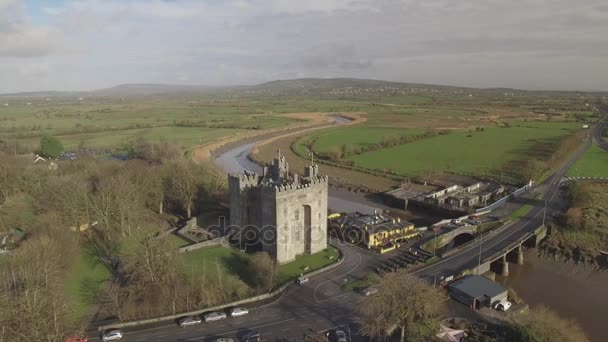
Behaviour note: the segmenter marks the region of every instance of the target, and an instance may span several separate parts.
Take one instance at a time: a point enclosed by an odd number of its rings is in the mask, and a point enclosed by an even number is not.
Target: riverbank
[[[544,305],[555,311],[562,317],[574,319],[580,324],[591,341],[603,341],[605,337],[605,323],[603,318],[608,316],[608,272],[602,271],[595,271],[588,268],[539,257],[535,250],[525,251],[524,265],[509,264],[510,273],[509,277],[496,276],[496,280],[502,284],[515,290],[522,299],[532,307],[539,305]]]

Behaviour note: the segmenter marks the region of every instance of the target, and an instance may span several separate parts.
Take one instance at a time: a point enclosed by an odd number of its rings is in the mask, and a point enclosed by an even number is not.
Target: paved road
[[[211,341],[219,337],[230,337],[235,338],[252,329],[259,329],[264,341],[282,341],[286,338],[302,342],[304,334],[311,332],[321,332],[341,327],[347,332],[353,320],[352,315],[361,296],[352,292],[346,293],[341,290],[345,278],[351,281],[356,278],[364,277],[380,261],[378,256],[359,248],[348,245],[341,245],[340,249],[344,252],[344,262],[333,270],[310,278],[309,282],[301,286],[294,285],[272,302],[256,308],[251,308],[249,315],[237,318],[228,318],[222,321],[202,324],[187,328],[180,328],[172,321],[164,325],[132,330],[125,329],[125,341]],[[361,337],[356,335],[355,329],[351,329],[352,341],[365,341]],[[98,340],[98,336],[91,339]]]
[[[353,314],[361,297],[357,294],[343,292],[340,287],[346,282],[362,278],[381,263],[381,257],[359,248],[347,245],[341,245],[345,260],[340,266],[328,272],[311,278],[310,282],[302,286],[294,286],[273,302],[252,309],[248,316],[211,323],[204,323],[198,326],[187,328],[179,328],[173,322],[166,325],[126,331],[124,341],[211,341],[220,336],[237,337],[251,329],[259,329],[264,341],[301,341],[306,332],[322,332],[339,327],[351,332],[353,341],[365,341],[365,338],[356,335],[353,324],[354,320]],[[583,149],[578,153],[536,190],[544,195],[542,200],[538,201],[525,217],[512,223],[499,232],[488,234],[483,242],[475,241],[454,255],[422,269],[418,270],[414,273],[429,280],[438,279],[442,275],[449,275],[478,264],[480,249],[482,259],[503,249],[524,234],[539,227],[542,222],[545,211],[550,213],[559,189],[560,181],[574,163],[591,145],[591,137]],[[247,163],[246,155],[251,148],[250,144],[229,151],[216,159],[218,165],[231,172],[247,169],[254,171],[257,165]],[[597,138],[598,124],[590,136]]]

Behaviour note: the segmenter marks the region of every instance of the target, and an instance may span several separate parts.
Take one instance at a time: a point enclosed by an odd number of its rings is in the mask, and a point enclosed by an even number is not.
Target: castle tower
[[[293,261],[297,255],[317,253],[327,248],[327,220],[328,176],[319,176],[318,165],[311,165],[306,168],[304,178],[296,174],[290,176],[288,163],[278,150],[277,156],[272,163],[264,168],[264,175],[259,176],[251,173],[245,173],[229,176],[230,206],[230,214],[231,226],[241,230],[256,231],[259,235],[261,248],[269,253],[280,264],[287,263]]]

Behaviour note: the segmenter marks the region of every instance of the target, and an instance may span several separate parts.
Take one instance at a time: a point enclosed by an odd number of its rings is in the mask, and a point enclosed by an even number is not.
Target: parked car
[[[456,224],[460,224],[461,222],[461,220],[459,219],[453,219],[452,218],[451,223]]]
[[[182,327],[186,327],[199,324],[203,322],[202,321],[199,317],[193,316],[188,316],[190,317],[185,317],[179,320],[179,326]]]
[[[234,339],[230,338],[223,337],[216,339],[215,338],[214,342],[235,342]]]
[[[209,322],[218,321],[226,318],[226,314],[222,312],[211,312],[213,313],[206,314],[204,317],[205,322]]]
[[[336,336],[337,342],[347,342],[347,340],[345,332],[341,330],[338,330],[335,332]]]
[[[298,278],[296,282],[300,285],[304,284],[305,283],[309,282],[309,278],[305,277],[301,277],[299,278]]]
[[[249,312],[247,309],[243,308],[235,308],[230,311],[230,316],[233,317],[238,317],[243,316],[248,314]]]
[[[111,329],[113,330],[109,330],[103,333],[102,337],[102,341],[112,341],[119,340],[123,338],[123,333],[121,330],[115,329]]]
[[[374,287],[367,287],[363,292],[364,295],[366,296],[370,296],[374,295],[378,293],[378,288]]]
[[[507,311],[512,305],[512,303],[506,300],[503,300],[495,304],[494,308],[499,311]]]

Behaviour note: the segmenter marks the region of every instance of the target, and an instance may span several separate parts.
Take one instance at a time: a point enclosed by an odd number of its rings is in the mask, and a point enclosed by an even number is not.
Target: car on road
[[[345,332],[342,330],[338,330],[335,332],[336,336],[337,342],[347,342],[347,340]]]
[[[102,336],[102,341],[113,341],[122,339],[124,334],[123,333],[121,330],[116,329],[112,329],[112,330],[105,331]]]
[[[247,309],[243,308],[235,308],[230,311],[230,316],[233,317],[238,317],[243,316],[248,314],[249,312]]]
[[[494,308],[499,311],[504,311],[502,312],[509,310],[509,309],[512,305],[512,303],[506,300],[503,300],[495,304]]]
[[[309,282],[309,278],[305,277],[301,277],[299,278],[298,278],[296,282],[300,285],[304,284],[305,283]]]
[[[222,338],[218,338],[213,341],[214,342],[235,342],[234,339],[225,337],[220,337]]]
[[[212,322],[221,320],[226,318],[226,314],[222,312],[211,312],[213,313],[206,314],[204,317],[205,322]]]
[[[254,331],[250,331],[246,333],[242,336],[242,341],[245,342],[260,342],[260,335],[259,331],[255,330]]]
[[[202,323],[202,321],[199,317],[193,316],[189,316],[181,319],[178,321],[180,327],[187,327],[195,325]]]
[[[369,287],[363,290],[364,297],[365,296],[370,296],[374,295],[378,293],[378,288],[374,287]]]

